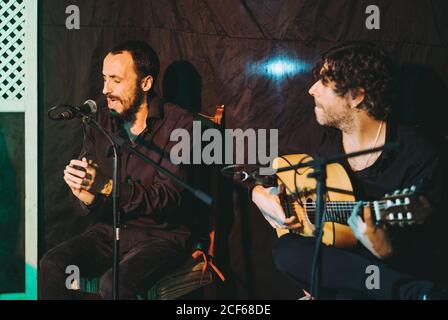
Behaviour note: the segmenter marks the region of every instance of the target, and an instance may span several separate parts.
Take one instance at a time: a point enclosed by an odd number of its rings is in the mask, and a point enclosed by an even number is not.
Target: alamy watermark
[[[370,15],[366,18],[365,25],[368,30],[376,29],[379,30],[380,28],[380,10],[378,6],[374,5],[370,5],[366,7],[366,9],[365,13]]]
[[[75,29],[79,30],[80,28],[80,10],[78,6],[76,5],[70,5],[66,7],[65,13],[68,14],[68,15],[65,22],[66,28],[69,30]]]
[[[170,136],[170,141],[177,142],[172,148],[170,152],[171,163],[178,164],[260,164],[260,175],[271,175],[277,171],[272,168],[272,162],[278,155],[278,129],[254,129],[250,128],[245,130],[239,129],[225,129],[223,134],[219,129],[209,128],[202,131],[201,121],[193,121],[192,137],[188,130],[180,128],[173,130]],[[203,142],[208,143],[202,148]]]
[[[70,275],[66,278],[65,285],[68,290],[79,290],[80,288],[80,271],[78,266],[74,265],[68,265],[66,268],[65,273]]]
[[[368,276],[365,281],[365,285],[368,290],[379,290],[380,288],[380,270],[378,266],[376,265],[368,265],[365,272]]]

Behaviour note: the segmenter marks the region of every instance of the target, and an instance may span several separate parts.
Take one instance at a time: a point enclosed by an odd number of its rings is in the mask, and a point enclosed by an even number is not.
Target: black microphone
[[[51,108],[48,113],[48,117],[52,120],[70,120],[80,116],[87,116],[93,114],[97,112],[97,103],[93,100],[86,100],[83,105],[79,106],[61,105],[57,105]]]
[[[260,185],[262,185],[266,187],[278,186],[277,179],[278,178],[274,175],[262,175],[256,170],[250,173],[246,171],[236,171],[233,175],[233,180],[240,182],[252,183]]]

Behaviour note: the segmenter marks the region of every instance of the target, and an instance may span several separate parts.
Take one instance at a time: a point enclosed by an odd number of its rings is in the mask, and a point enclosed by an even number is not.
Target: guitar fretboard
[[[347,224],[347,221],[351,214],[357,202],[349,201],[329,201],[325,203],[325,221],[330,222],[334,222],[343,224]],[[295,215],[295,212],[293,204],[295,200],[292,197],[286,196],[280,197],[282,206],[284,209],[286,216],[289,217]],[[315,214],[316,208],[316,202],[308,202],[303,205],[309,218],[313,220]],[[363,204],[371,204],[367,202]]]
[[[346,224],[348,219],[350,216],[357,202],[340,202],[326,202],[325,207],[325,221],[341,223]],[[314,216],[316,209],[316,202],[306,203],[304,206],[309,217],[310,216]]]

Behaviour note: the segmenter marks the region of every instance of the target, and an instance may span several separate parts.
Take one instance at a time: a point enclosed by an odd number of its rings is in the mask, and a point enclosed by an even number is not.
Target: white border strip
[[[0,107],[0,112],[24,112],[25,124],[25,264],[25,293],[20,293],[0,294],[0,299],[8,299],[12,300],[23,299],[37,299],[37,269],[38,263],[37,259],[38,239],[37,235],[38,221],[38,214],[37,205],[38,197],[37,193],[38,187],[38,151],[37,147],[38,141],[38,87],[37,83],[38,53],[37,49],[38,23],[38,9],[37,0],[25,0],[25,7],[25,93],[22,102],[11,100],[7,107]],[[7,104],[3,100],[2,105]]]

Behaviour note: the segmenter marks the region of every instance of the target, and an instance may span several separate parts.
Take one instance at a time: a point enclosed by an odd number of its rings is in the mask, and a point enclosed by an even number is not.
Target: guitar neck
[[[348,219],[350,216],[357,202],[351,201],[326,201],[325,204],[325,221],[330,222],[334,222],[343,224],[347,224]],[[286,216],[289,217],[295,214],[295,210],[293,208],[293,202],[292,198],[288,197],[280,200],[284,209]],[[304,204],[304,208],[308,216],[314,216],[316,209],[316,202],[308,202]],[[364,206],[368,205],[370,206],[372,202],[363,202]]]
[[[325,203],[325,221],[330,222],[335,222],[339,223],[346,224],[353,210],[357,203],[352,201],[348,202],[338,201],[329,201]],[[311,202],[304,205],[308,215],[314,214],[316,210],[316,202]],[[370,202],[364,202],[363,205],[370,205]]]

